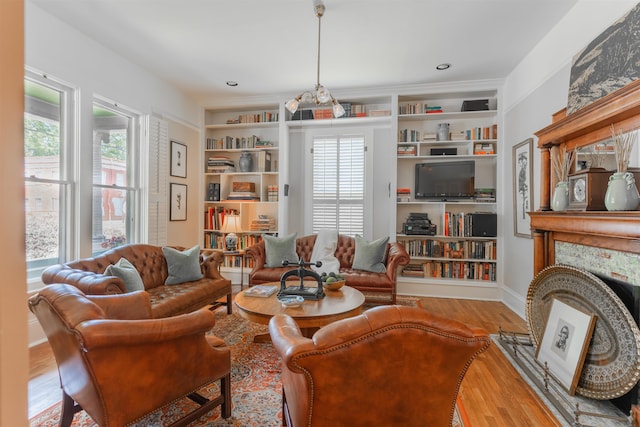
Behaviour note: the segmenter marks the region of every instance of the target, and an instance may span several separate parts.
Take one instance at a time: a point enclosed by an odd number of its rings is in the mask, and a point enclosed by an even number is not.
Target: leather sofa
[[[418,307],[396,306],[377,306],[358,316],[337,321],[322,328],[310,338],[304,337],[295,321],[287,314],[278,314],[270,320],[269,329],[272,342],[282,361],[283,409],[283,426],[296,427],[416,426],[451,426],[460,384],[472,361],[491,344],[490,338],[484,330],[434,315]]]
[[[355,239],[345,235],[338,235],[335,257],[339,260],[340,264],[339,272],[345,277],[346,285],[367,293],[387,295],[391,298],[385,302],[396,304],[396,283],[398,266],[409,264],[410,259],[404,247],[396,242],[387,244],[385,260],[386,273],[375,273],[367,271],[352,269],[355,252]],[[264,240],[245,249],[245,256],[253,259],[254,263],[253,267],[249,274],[249,284],[253,285],[271,282],[279,282],[282,274],[298,266],[278,267],[265,267],[266,257],[265,245]],[[299,257],[306,262],[310,261],[317,236],[316,234],[296,238],[296,251]]]
[[[231,282],[220,274],[219,268],[224,256],[220,251],[200,250],[200,267],[204,278],[174,285],[164,285],[169,273],[166,259],[161,247],[147,244],[129,244],[114,248],[92,258],[81,259],[48,267],[42,274],[42,280],[45,284],[64,283],[75,286],[87,295],[102,295],[126,293],[125,283],[120,277],[103,275],[107,266],[115,264],[122,258],[126,258],[140,274],[145,290],[150,295],[152,318],[160,318],[192,312],[209,304],[216,306],[226,304],[228,314],[232,312],[232,291]],[[216,302],[224,297],[226,302]],[[172,247],[178,250],[185,250],[181,247]]]

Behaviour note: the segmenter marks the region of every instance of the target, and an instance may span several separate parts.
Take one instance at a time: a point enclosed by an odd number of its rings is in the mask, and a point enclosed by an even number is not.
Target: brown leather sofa
[[[126,292],[124,281],[119,277],[103,275],[104,271],[109,265],[116,264],[121,258],[125,258],[132,263],[140,275],[145,291],[149,293],[153,319],[187,313],[211,304],[219,305],[218,300],[224,297],[228,314],[232,312],[232,293],[231,282],[220,274],[219,267],[224,257],[220,251],[200,250],[200,263],[203,279],[172,285],[164,285],[168,275],[167,263],[161,247],[147,244],[130,244],[114,248],[98,256],[74,261],[49,267],[42,273],[42,280],[45,284],[64,283],[72,285],[89,295],[121,294]],[[181,246],[174,249],[185,250]]]
[[[355,252],[355,239],[345,235],[338,235],[337,247],[334,254],[340,263],[339,272],[345,277],[346,285],[364,292],[387,294],[390,298],[389,303],[396,304],[396,283],[398,266],[409,264],[410,259],[404,247],[397,242],[387,243],[386,256],[386,273],[376,273],[352,269]],[[245,250],[245,255],[253,259],[254,265],[249,274],[249,284],[253,285],[271,282],[279,282],[283,273],[297,267],[265,267],[266,258],[265,243],[261,241]],[[296,239],[296,251],[299,257],[306,262],[310,261],[317,235],[308,235]]]
[[[215,324],[215,315],[205,308],[187,314],[152,320],[149,294],[141,290],[124,294],[95,296],[85,295],[76,287],[65,284],[54,284],[44,288],[29,299],[29,308],[37,317],[46,334],[56,359],[63,396],[60,427],[70,426],[75,413],[83,409],[100,427],[125,426],[166,405],[186,397],[199,404],[174,425],[185,426],[221,404],[221,417],[228,418],[231,414],[230,371],[231,367],[230,350],[220,338],[207,334]],[[208,400],[197,392],[203,387],[220,379],[220,394]]]
[[[378,306],[352,318],[340,320],[322,328],[310,339],[303,336],[294,320],[286,314],[276,315],[270,320],[269,329],[273,344],[282,360],[283,408],[283,425],[297,427],[420,426],[451,426],[459,387],[468,368],[477,355],[489,347],[490,339],[484,330],[436,316],[421,308],[401,306]]]

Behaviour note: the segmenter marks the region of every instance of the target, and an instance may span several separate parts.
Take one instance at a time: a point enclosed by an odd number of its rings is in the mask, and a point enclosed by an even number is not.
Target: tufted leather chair
[[[408,264],[410,259],[404,247],[398,242],[388,243],[385,255],[386,265],[386,273],[374,273],[360,270],[352,269],[355,252],[355,238],[339,234],[335,254],[340,263],[340,272],[345,278],[347,285],[364,292],[381,295],[390,296],[388,303],[396,304],[396,292],[397,270],[399,266]],[[260,241],[245,250],[245,255],[254,261],[254,265],[249,274],[249,283],[253,285],[279,281],[282,274],[296,267],[265,267],[266,253],[264,241]],[[316,234],[296,238],[296,251],[299,257],[309,263],[317,236]]]
[[[215,317],[207,308],[186,314],[162,319],[150,319],[151,307],[148,293],[141,291],[118,295],[89,296],[70,284],[51,284],[29,299],[29,308],[37,317],[47,336],[56,359],[63,394],[61,426],[69,426],[76,412],[83,410],[100,426],[124,426],[179,398],[188,397],[200,405],[176,424],[184,426],[220,405],[222,417],[228,418],[231,414],[230,375],[230,351],[219,338],[205,334],[214,326]],[[210,400],[196,392],[204,386],[220,379],[220,395]]]
[[[304,337],[293,319],[285,314],[276,315],[270,320],[269,329],[273,344],[282,358],[283,408],[283,425],[294,427],[421,426],[451,426],[459,387],[468,368],[475,357],[490,346],[490,339],[485,331],[433,315],[421,308],[400,306],[379,306],[355,317],[338,321],[320,329],[311,339]]]

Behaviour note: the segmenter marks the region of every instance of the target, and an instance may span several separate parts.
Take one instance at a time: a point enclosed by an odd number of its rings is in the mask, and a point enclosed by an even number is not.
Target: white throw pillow
[[[311,268],[319,274],[333,272],[338,273],[340,266],[339,260],[335,256],[335,252],[337,247],[338,235],[337,230],[320,230],[318,233],[311,256],[311,262],[321,261],[323,266],[317,267],[314,264]]]

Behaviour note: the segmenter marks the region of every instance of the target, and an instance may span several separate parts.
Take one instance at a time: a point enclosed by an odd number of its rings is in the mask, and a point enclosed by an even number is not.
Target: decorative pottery
[[[567,181],[561,181],[556,184],[553,195],[552,200],[551,207],[553,211],[564,211],[567,209],[569,201],[569,187]]]
[[[437,136],[436,134],[437,141],[446,141],[450,140],[450,134],[449,123],[440,123],[439,125],[438,123]]]
[[[635,210],[640,203],[640,198],[633,174],[629,172],[617,172],[610,176],[605,197],[605,205],[608,211],[624,211]]]
[[[243,151],[240,157],[239,162],[239,168],[240,172],[251,172],[253,168],[253,158],[250,152],[246,151]]]

